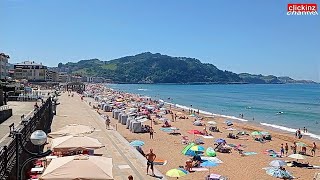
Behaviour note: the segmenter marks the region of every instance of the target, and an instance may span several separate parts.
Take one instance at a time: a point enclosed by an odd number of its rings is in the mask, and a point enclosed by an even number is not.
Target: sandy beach
[[[311,139],[296,139],[293,134],[288,134],[270,130],[263,129],[260,127],[250,124],[233,120],[233,128],[238,131],[229,131],[225,123],[226,118],[217,116],[213,117],[207,117],[203,114],[198,115],[203,117],[202,123],[207,124],[207,130],[209,126],[206,122],[213,121],[217,122],[217,126],[221,132],[208,132],[212,134],[213,138],[208,139],[201,136],[193,135],[186,132],[195,129],[203,132],[203,126],[194,126],[193,123],[196,117],[191,117],[187,110],[171,107],[172,114],[178,114],[176,121],[169,123],[174,127],[178,128],[181,135],[170,135],[169,133],[160,130],[163,124],[155,115],[150,115],[153,120],[152,126],[155,132],[153,140],[149,138],[149,133],[133,133],[128,130],[125,125],[118,124],[118,121],[112,118],[112,113],[108,112],[98,111],[103,115],[108,115],[111,119],[111,125],[126,139],[130,142],[133,140],[141,140],[146,143],[142,148],[146,153],[152,148],[157,156],[157,159],[167,160],[167,165],[157,165],[156,168],[164,174],[169,170],[180,166],[184,166],[186,161],[191,158],[180,153],[186,145],[181,142],[182,136],[188,136],[190,142],[199,137],[205,143],[201,146],[207,147],[215,147],[214,140],[221,138],[226,140],[228,144],[240,144],[245,146],[244,151],[258,153],[253,155],[241,156],[238,151],[232,150],[231,153],[221,153],[217,152],[217,158],[224,162],[217,166],[210,168],[210,173],[214,173],[226,176],[230,179],[235,180],[241,179],[252,180],[260,180],[277,179],[267,174],[262,168],[269,167],[269,163],[273,160],[280,159],[286,161],[290,161],[295,160],[288,157],[276,158],[270,156],[264,153],[267,149],[272,149],[280,153],[281,144],[289,143],[289,151],[288,155],[292,154],[290,147],[295,142],[303,142],[307,144],[307,154],[311,155],[311,146],[314,141]],[[241,139],[231,139],[226,137],[230,133],[234,132],[246,130],[249,134],[253,131],[267,131],[272,135],[272,140],[265,143],[256,142],[251,136],[241,136]],[[295,167],[291,167],[285,166],[286,170],[292,173],[294,177],[304,180],[311,180],[316,172],[320,172],[320,169],[310,169]],[[199,172],[192,172],[180,179],[204,179],[209,173],[209,171],[203,171]],[[303,160],[299,160],[299,162],[307,162],[311,165],[320,166],[320,154],[317,149],[315,157],[308,156]],[[172,121],[172,115],[168,113],[165,117]],[[143,123],[151,126],[151,120]],[[179,119],[179,116],[184,116],[189,119]],[[165,108],[170,109],[168,104]],[[320,141],[315,143],[319,145]]]

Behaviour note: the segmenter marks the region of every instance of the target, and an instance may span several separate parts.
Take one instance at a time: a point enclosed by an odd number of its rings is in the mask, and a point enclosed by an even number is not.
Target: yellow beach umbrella
[[[169,177],[176,177],[178,179],[180,177],[187,175],[188,173],[186,170],[182,169],[172,169],[168,171],[167,170],[166,175]]]

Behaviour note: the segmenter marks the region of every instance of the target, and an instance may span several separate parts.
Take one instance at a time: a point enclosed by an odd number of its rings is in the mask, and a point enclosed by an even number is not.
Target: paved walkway
[[[9,135],[9,124],[10,126],[13,122],[15,125],[15,127],[19,125],[21,121],[21,116],[24,114],[27,118],[27,115],[32,113],[33,111],[34,106],[35,102],[27,102],[13,101],[9,101],[8,104],[11,109],[12,107],[12,111],[13,115],[8,119],[2,123],[0,125],[0,146],[2,146],[6,144],[8,142],[9,138],[5,138]]]
[[[58,101],[60,104],[57,108],[57,115],[54,117],[51,129],[55,131],[69,124],[78,124],[89,125],[97,129],[96,131],[88,136],[96,138],[107,147],[94,151],[99,152],[104,156],[113,158],[114,169],[113,173],[116,180],[126,180],[129,175],[133,176],[135,180],[138,179],[142,180],[149,179],[160,179],[163,175],[159,172],[155,170],[155,174],[159,177],[152,177],[146,174],[146,159],[133,148],[129,144],[117,131],[113,130],[109,130],[105,129],[105,124],[103,118],[96,113],[85,101],[81,101],[80,97],[76,95],[73,97],[68,97],[66,92],[60,96]]]

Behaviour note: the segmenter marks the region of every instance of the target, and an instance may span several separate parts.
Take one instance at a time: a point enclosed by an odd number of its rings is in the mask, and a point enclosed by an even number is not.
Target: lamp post
[[[15,136],[16,146],[16,174],[17,180],[22,180],[23,174],[23,170],[26,165],[33,160],[44,157],[50,155],[52,151],[51,150],[47,150],[47,151],[43,153],[39,151],[36,153],[31,152],[25,148],[22,142],[22,134],[19,132],[15,132],[17,131],[13,132]],[[32,143],[33,144],[40,147],[41,145],[45,144],[47,140],[47,136],[45,132],[41,130],[37,130],[31,134],[30,139]],[[22,150],[26,153],[30,155],[31,157],[29,158],[24,162],[20,165],[19,158],[19,146],[21,146]]]

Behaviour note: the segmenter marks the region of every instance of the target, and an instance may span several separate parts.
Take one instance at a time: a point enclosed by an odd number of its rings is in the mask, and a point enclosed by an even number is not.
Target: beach
[[[188,136],[190,142],[199,138],[205,143],[201,146],[207,147],[215,147],[214,140],[221,138],[226,140],[227,144],[244,145],[244,152],[255,152],[251,155],[241,156],[237,151],[233,150],[229,153],[217,153],[217,157],[222,161],[218,166],[210,168],[210,173],[214,173],[226,176],[230,179],[258,179],[260,180],[275,179],[267,174],[263,168],[268,167],[272,160],[280,159],[286,161],[290,161],[295,160],[288,157],[275,158],[265,154],[266,150],[272,149],[278,153],[282,144],[288,143],[289,147],[293,145],[293,142],[303,142],[307,144],[307,154],[310,154],[311,147],[313,140],[309,138],[303,138],[301,139],[295,138],[293,134],[283,133],[279,131],[274,131],[245,122],[236,120],[231,121],[235,124],[231,127],[237,130],[231,131],[227,129],[229,128],[225,123],[226,117],[216,116],[207,118],[205,114],[197,114],[204,119],[200,121],[208,127],[207,121],[215,121],[217,126],[221,132],[210,132],[214,138],[205,138],[201,136],[189,134],[187,131],[195,129],[196,130],[203,131],[204,126],[193,126],[194,119],[187,110],[171,106],[167,103],[166,108],[175,114],[179,114],[176,121],[169,123],[174,127],[178,128],[181,135],[170,135],[169,133],[160,130],[163,124],[155,115],[151,115],[151,119],[155,119],[152,125],[150,119],[142,124],[152,126],[155,132],[153,140],[149,138],[149,133],[133,133],[128,130],[125,125],[118,124],[118,120],[112,118],[112,112],[106,112],[99,110],[100,115],[108,115],[111,120],[111,125],[126,139],[130,142],[134,140],[142,140],[146,144],[141,148],[147,153],[149,149],[153,149],[159,160],[167,160],[167,164],[155,166],[160,172],[164,174],[169,170],[180,166],[184,166],[186,161],[191,158],[180,153],[186,145],[182,144],[181,140],[181,136]],[[264,143],[257,142],[250,136],[241,136],[241,139],[231,139],[226,137],[230,133],[235,133],[238,131],[247,131],[249,134],[254,131],[267,131],[272,135],[272,140]],[[294,177],[305,180],[312,179],[315,173],[320,171],[319,169],[308,169],[296,167],[291,167],[285,166],[286,170],[292,173]],[[209,171],[201,171],[199,172],[193,172],[180,179],[204,179],[209,173]],[[316,157],[306,156],[305,160],[299,160],[299,162],[307,162],[311,165],[320,165],[319,158],[320,153],[316,150]],[[162,115],[172,121],[172,114]],[[126,93],[127,97],[136,97],[138,96]],[[178,119],[183,116],[189,119]],[[292,154],[290,147],[288,155]],[[110,91],[110,89],[101,91],[103,92]],[[320,141],[316,141],[317,146]]]

